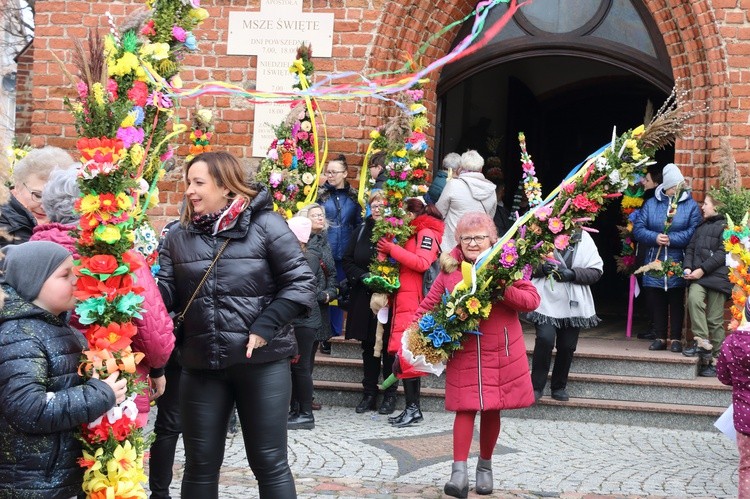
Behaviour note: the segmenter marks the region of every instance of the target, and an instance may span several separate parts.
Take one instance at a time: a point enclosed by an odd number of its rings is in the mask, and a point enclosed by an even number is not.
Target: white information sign
[[[334,19],[334,13],[302,13],[303,0],[261,0],[261,10],[257,12],[229,12],[227,51],[229,55],[257,55],[256,90],[263,91],[291,91],[294,83],[294,76],[288,70],[295,58],[297,49],[303,43],[311,44],[314,57],[331,57]],[[253,132],[252,154],[256,157],[262,157],[275,137],[271,125],[280,124],[289,112],[288,104],[269,104],[256,104]]]

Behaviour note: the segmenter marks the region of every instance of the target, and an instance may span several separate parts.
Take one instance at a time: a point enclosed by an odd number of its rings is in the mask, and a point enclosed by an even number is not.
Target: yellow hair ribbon
[[[368,191],[367,186],[367,177],[369,174],[368,163],[370,157],[374,151],[373,147],[374,145],[374,140],[370,142],[370,143],[365,154],[362,167],[360,171],[359,179],[358,196],[358,201],[363,210],[366,204],[365,196]]]

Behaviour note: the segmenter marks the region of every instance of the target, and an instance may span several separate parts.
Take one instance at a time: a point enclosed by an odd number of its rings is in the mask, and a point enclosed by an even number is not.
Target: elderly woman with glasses
[[[337,277],[340,282],[346,277],[342,264],[343,255],[348,245],[352,233],[362,222],[362,208],[358,202],[357,191],[348,184],[347,179],[348,168],[346,158],[339,154],[338,158],[329,162],[325,172],[327,179],[320,191],[318,202],[324,209],[329,226],[328,237],[336,267]],[[330,322],[333,336],[341,336],[343,321],[343,311],[338,307],[331,306],[330,311]],[[322,348],[324,353],[330,353],[330,347],[324,342]]]
[[[462,342],[462,349],[455,352],[448,362],[446,372],[445,405],[447,410],[456,412],[453,429],[453,457],[452,474],[444,489],[445,494],[454,497],[467,498],[469,487],[467,461],[473,437],[476,413],[480,411],[480,452],[476,470],[476,493],[489,494],[493,491],[492,457],[500,432],[500,410],[529,407],[535,403],[523,335],[518,313],[532,311],[539,306],[540,298],[534,285],[523,279],[507,286],[493,302],[489,317],[479,323],[479,334],[465,333]],[[492,217],[485,213],[471,212],[459,218],[455,233],[455,241],[458,245],[450,253],[441,255],[441,272],[417,311],[418,317],[434,308],[439,302],[446,291],[451,292],[462,279],[461,262],[475,263],[478,257],[499,239]]]
[[[42,148],[33,150],[14,166],[12,177],[13,186],[10,199],[7,204],[0,207],[0,230],[5,231],[0,238],[0,246],[7,244],[20,244],[29,240],[35,226],[48,221],[42,202],[42,192],[47,182],[51,172],[55,169],[68,169],[76,162],[67,152],[57,147],[47,146]]]
[[[382,190],[377,190],[370,193],[369,203],[371,214],[360,228],[354,232],[344,255],[343,264],[350,287],[350,303],[346,327],[346,338],[361,341],[363,365],[363,397],[354,411],[358,414],[377,409],[378,382],[380,375],[385,379],[392,375],[393,358],[384,347],[379,355],[375,356],[377,319],[370,307],[370,302],[373,292],[363,282],[369,275],[369,264],[377,252],[376,244],[372,242],[372,233],[376,221],[382,217],[385,200]],[[384,392],[384,401],[380,408],[382,414],[392,413],[396,393],[397,385],[393,384]],[[383,338],[383,345],[388,345],[389,331],[386,327]]]

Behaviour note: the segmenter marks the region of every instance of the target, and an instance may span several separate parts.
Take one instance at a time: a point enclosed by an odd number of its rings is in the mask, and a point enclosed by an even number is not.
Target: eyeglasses
[[[489,235],[478,235],[474,236],[464,236],[460,237],[460,240],[462,244],[466,244],[467,245],[471,243],[480,244],[486,239],[490,237]]]
[[[320,219],[324,218],[324,217],[323,213],[318,213],[316,214],[310,214],[309,213],[308,218],[312,219],[316,219],[320,218]]]
[[[372,204],[371,206],[370,204],[371,210],[381,210],[384,208],[384,204]]]
[[[330,177],[331,176],[342,173],[346,173],[347,170],[343,170],[341,171],[329,171],[325,172],[325,175]]]
[[[42,200],[42,192],[40,191],[30,189],[25,183],[26,182],[22,182],[22,184],[30,194],[32,199],[36,202],[40,203]]]

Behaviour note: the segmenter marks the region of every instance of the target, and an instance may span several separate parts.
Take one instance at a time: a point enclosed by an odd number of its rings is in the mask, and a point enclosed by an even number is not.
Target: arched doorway
[[[626,0],[579,0],[573,10],[565,0],[546,0],[525,6],[496,38],[475,54],[448,67],[442,72],[438,85],[438,130],[436,136],[436,162],[447,153],[475,149],[503,170],[506,188],[505,203],[510,208],[521,177],[517,133],[523,130],[545,194],[555,187],[575,165],[610,140],[613,127],[623,131],[641,124],[646,114],[659,108],[673,86],[671,66],[662,37],[642,2]],[[617,226],[620,222],[619,203],[613,203],[594,225],[600,232],[595,238],[605,263],[605,279],[595,288],[598,309],[622,314],[627,290],[626,278],[617,274],[614,256],[621,250]],[[663,164],[673,159],[674,150],[660,152],[657,160]],[[488,15],[487,25],[504,13],[505,7],[501,5]],[[472,29],[468,23],[457,33],[456,42],[462,40]]]

